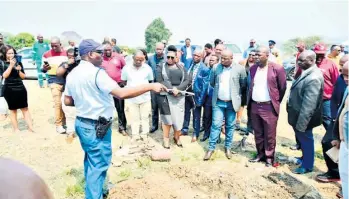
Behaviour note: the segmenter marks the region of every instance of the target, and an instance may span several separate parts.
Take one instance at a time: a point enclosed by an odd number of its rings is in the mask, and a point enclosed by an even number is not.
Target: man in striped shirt
[[[62,109],[62,104],[61,100],[62,94],[62,88],[65,83],[65,78],[56,76],[56,71],[59,66],[64,62],[68,62],[67,53],[62,48],[60,40],[58,37],[53,37],[51,40],[51,50],[47,51],[43,56],[42,61],[43,61],[42,66],[43,64],[42,72],[47,73],[49,78],[48,79],[48,83],[51,90],[52,96],[54,101],[55,113],[55,119],[56,131],[61,134],[67,132],[63,126],[65,118],[64,113]]]

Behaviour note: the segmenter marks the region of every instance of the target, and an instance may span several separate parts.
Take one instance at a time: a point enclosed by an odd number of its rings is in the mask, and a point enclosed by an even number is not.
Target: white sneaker
[[[57,127],[56,128],[56,132],[62,134],[66,133],[66,130],[61,126]]]

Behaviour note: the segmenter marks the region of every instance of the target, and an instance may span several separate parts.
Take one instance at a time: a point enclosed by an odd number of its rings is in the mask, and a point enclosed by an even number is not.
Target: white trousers
[[[67,134],[71,134],[75,132],[75,126],[76,112],[76,108],[72,106],[66,106],[64,103],[64,99],[65,93],[63,93],[62,96],[61,101],[62,99],[62,108],[66,118],[66,125],[67,129],[66,130]]]
[[[128,122],[131,126],[132,133],[132,137],[147,136],[147,135],[149,131],[150,125],[149,126],[151,111],[151,101],[140,104],[137,104],[128,102],[128,100],[125,100],[125,112],[126,118]],[[140,124],[142,127],[142,131],[140,131]]]

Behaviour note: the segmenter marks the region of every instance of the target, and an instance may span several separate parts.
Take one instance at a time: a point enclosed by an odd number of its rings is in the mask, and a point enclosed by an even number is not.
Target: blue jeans
[[[112,153],[111,142],[111,127],[108,131],[104,138],[102,139],[97,138],[95,128],[96,121],[79,117],[77,117],[75,124],[75,129],[78,136],[80,140],[81,146],[85,153],[84,162],[84,174],[86,183],[85,192],[85,199],[103,199],[103,187],[107,172],[108,169],[111,162]]]
[[[332,119],[331,118],[331,105],[330,100],[323,100],[323,125],[326,131],[327,131],[331,124]]]
[[[233,110],[232,101],[226,102],[219,100],[217,100],[216,104],[213,108],[212,113],[212,122],[211,131],[209,139],[209,150],[215,150],[216,144],[221,132],[221,128],[223,123],[223,119],[225,119],[225,128],[226,132],[225,143],[225,148],[229,149],[230,150],[231,148],[235,123],[236,113],[234,109]]]
[[[295,129],[297,128],[294,128],[295,134],[296,132],[296,137],[300,143],[301,148],[303,156],[302,159],[302,163],[301,167],[306,169],[310,169],[312,170],[314,166],[315,156],[315,150],[313,134],[313,129],[307,130],[304,132],[300,132]]]
[[[193,137],[196,136],[194,137],[198,138],[200,134],[200,130],[201,124],[200,126],[201,120],[201,118],[202,106],[196,106],[194,109],[193,125],[194,127]]]

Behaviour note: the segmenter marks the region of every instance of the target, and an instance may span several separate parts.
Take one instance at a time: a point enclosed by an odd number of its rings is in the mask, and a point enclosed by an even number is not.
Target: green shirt
[[[50,48],[48,44],[44,42],[43,43],[39,43],[38,41],[34,44],[33,49],[33,61],[39,61],[41,62],[43,54],[47,51],[51,49]]]

